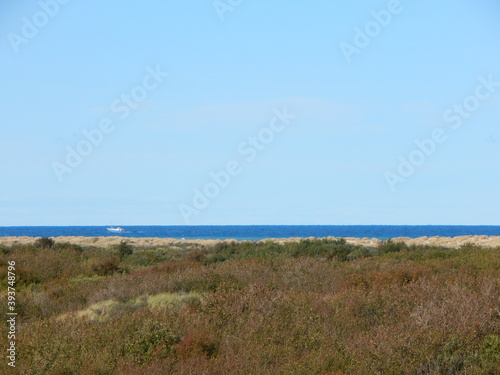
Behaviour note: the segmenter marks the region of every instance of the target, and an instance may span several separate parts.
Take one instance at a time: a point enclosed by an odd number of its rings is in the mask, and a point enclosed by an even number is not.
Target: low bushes
[[[120,258],[118,249],[80,249],[55,243],[50,246],[11,246],[0,252],[0,265],[15,259],[18,274],[17,299],[20,322],[17,337],[19,374],[233,374],[250,373],[275,374],[493,374],[500,373],[500,268],[499,249],[464,246],[458,250],[429,247],[410,247],[391,241],[384,242],[378,249],[355,246],[340,240],[310,240],[281,244],[266,242],[223,243],[214,247],[136,249]]]
[[[378,245],[378,249],[379,253],[384,254],[394,252],[399,252],[404,250],[408,250],[408,247],[405,242],[399,241],[401,242],[395,242],[391,239],[382,242]]]
[[[43,238],[39,238],[35,241],[34,246],[37,248],[50,248],[54,245],[55,241],[53,239],[45,237],[41,237]]]
[[[96,274],[100,276],[107,276],[112,275],[116,273],[123,273],[127,269],[120,267],[120,258],[116,256],[100,259],[92,264],[92,271]]]
[[[372,255],[375,249],[369,249],[359,245],[349,244],[344,238],[334,240],[328,239],[304,239],[298,242],[291,242],[279,243],[271,241],[255,242],[223,242],[216,245],[212,248],[201,252],[197,251],[197,259],[207,264],[221,262],[238,259],[253,259],[257,258],[262,259],[287,258],[308,257],[320,257],[342,261],[351,260]]]

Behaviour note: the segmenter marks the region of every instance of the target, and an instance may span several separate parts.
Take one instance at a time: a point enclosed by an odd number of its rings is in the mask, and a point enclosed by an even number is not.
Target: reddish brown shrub
[[[117,272],[124,270],[119,267],[120,259],[116,255],[111,257],[104,258],[95,262],[92,266],[92,271],[96,274],[100,276],[105,276],[112,275]]]

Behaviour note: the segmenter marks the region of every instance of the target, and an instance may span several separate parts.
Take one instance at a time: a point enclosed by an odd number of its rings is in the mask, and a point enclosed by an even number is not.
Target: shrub
[[[480,352],[480,356],[483,362],[483,366],[487,368],[491,368],[492,371],[489,373],[494,373],[493,370],[496,365],[496,371],[500,370],[500,335],[490,335],[485,338]]]
[[[39,238],[35,241],[34,246],[37,248],[52,248],[52,247],[55,243],[56,242],[52,239],[47,237],[42,237],[40,238]]]
[[[354,250],[347,254],[346,259],[347,260],[353,260],[370,256],[371,255],[370,251],[366,248],[361,247],[359,248]]]
[[[460,250],[471,251],[471,250],[475,250],[481,247],[471,242],[467,242],[460,245]]]
[[[59,243],[55,244],[55,246],[57,249],[58,250],[72,250],[78,252],[82,252],[83,250],[81,246],[67,242],[62,242],[64,243]]]
[[[175,346],[175,353],[178,358],[184,360],[190,357],[203,355],[209,358],[215,358],[217,354],[219,349],[217,343],[206,334],[204,332],[190,331],[184,338],[184,339]]]
[[[213,292],[230,289],[238,290],[243,288],[245,286],[236,278],[229,274],[212,273],[199,278],[198,277],[185,280],[180,280],[173,283],[172,291],[177,293],[204,292]]]
[[[132,246],[131,246],[124,241],[123,241],[118,245],[117,244],[116,248],[118,252],[120,260],[123,260],[126,256],[131,255],[133,254],[133,250]]]
[[[173,351],[174,345],[180,342],[180,337],[173,332],[165,323],[149,320],[145,320],[139,328],[131,335],[127,338],[125,343],[122,348],[122,352],[124,356],[132,356],[134,363],[143,364],[150,360],[153,355],[157,358],[165,358]]]
[[[387,241],[383,241],[378,245],[378,249],[379,253],[383,254],[395,252],[399,252],[404,250],[408,250],[408,246],[403,242],[402,241],[396,242],[392,241],[392,239],[388,239]]]
[[[368,250],[359,245],[350,244],[343,238],[333,240],[329,239],[304,239],[298,242],[277,243],[272,241],[254,242],[247,241],[236,243],[219,243],[213,246],[209,251],[197,254],[199,260],[206,264],[224,262],[236,259],[253,259],[258,258],[265,259],[291,257],[295,258],[300,257],[323,257],[344,261],[363,256],[370,255]],[[347,256],[352,253],[355,253],[350,257]]]
[[[150,266],[161,264],[165,262],[170,260],[171,256],[168,254],[166,254],[152,250],[141,250],[139,251],[135,251],[131,254],[127,255],[124,260],[128,265],[145,267]],[[171,263],[177,263],[176,261]]]
[[[428,246],[406,248],[392,241],[380,252],[373,248],[355,246],[344,240],[321,239],[286,243],[258,242],[227,243],[218,247],[176,247],[136,250],[121,263],[115,247],[103,249],[87,247],[83,254],[55,243],[52,251],[38,251],[34,245],[12,245],[10,255],[0,254],[0,274],[5,281],[7,260],[15,260],[19,279],[16,307],[23,320],[23,329],[19,330],[19,373],[34,374],[224,374],[415,374],[500,374],[500,322],[498,308],[500,285],[500,248],[478,248],[471,252]],[[159,262],[163,256],[168,262],[144,268],[143,264]],[[125,276],[120,275],[125,266],[133,272]],[[365,258],[376,253],[381,256]]]
[[[312,256],[310,257],[318,256],[325,257],[328,259],[335,259],[341,261],[346,261],[360,256],[363,251],[363,247],[358,245],[350,244],[343,238],[333,240],[327,239],[317,240],[319,239],[310,240],[308,239],[302,240],[294,246],[293,257],[306,256]],[[350,258],[349,254],[353,254]]]
[[[118,257],[114,256],[112,257],[105,258],[95,262],[92,266],[92,271],[100,276],[108,276],[120,271],[124,271],[125,270],[119,267],[120,261]]]

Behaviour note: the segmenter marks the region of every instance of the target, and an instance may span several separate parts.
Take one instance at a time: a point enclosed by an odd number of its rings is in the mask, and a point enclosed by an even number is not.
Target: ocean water
[[[123,226],[125,233],[110,233],[105,226],[34,226],[0,227],[0,237],[9,236],[53,237],[62,236],[85,236],[92,237],[103,236],[148,237],[198,239],[219,239],[258,240],[268,238],[306,237],[364,237],[384,239],[398,237],[444,236],[451,237],[463,235],[491,235],[500,236],[500,226],[456,226],[434,225],[427,226],[395,225],[247,225],[219,226]]]

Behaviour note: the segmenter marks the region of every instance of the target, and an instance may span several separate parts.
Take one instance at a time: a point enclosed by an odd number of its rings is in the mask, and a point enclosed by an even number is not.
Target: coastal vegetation
[[[33,245],[0,246],[0,278],[6,286],[8,262],[16,261],[17,354],[16,369],[8,368],[5,359],[0,365],[1,373],[66,375],[75,374],[367,374],[500,374],[500,249],[464,244],[458,248],[413,245],[388,240],[375,247],[354,246],[343,239],[306,239],[299,242],[222,242],[212,246],[190,244],[140,249],[125,242],[110,248],[85,247],[41,237]],[[3,324],[1,336],[7,337],[7,326]],[[7,301],[7,291],[2,287],[2,300]],[[5,340],[1,340],[3,353],[7,348]]]

